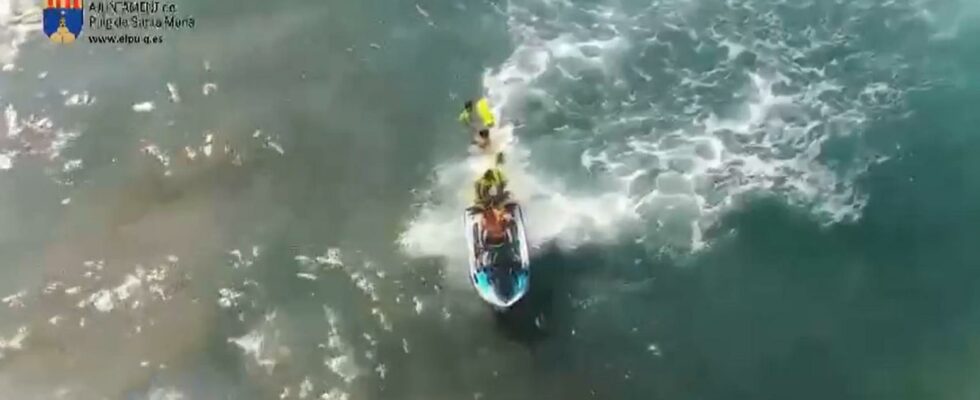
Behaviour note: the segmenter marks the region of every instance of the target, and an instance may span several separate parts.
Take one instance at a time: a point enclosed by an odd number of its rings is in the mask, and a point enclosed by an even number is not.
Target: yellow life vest
[[[488,100],[485,98],[480,98],[474,105],[474,110],[477,118],[473,118],[473,113],[465,109],[459,116],[459,121],[475,130],[480,130],[492,127],[495,125],[495,118],[490,107]]]
[[[494,188],[499,187],[507,183],[506,177],[503,174],[497,167],[490,170],[491,174],[489,178],[482,176],[477,180],[476,191],[477,198],[480,199],[484,192],[488,192]]]
[[[479,116],[483,123],[487,127],[493,127],[495,124],[495,119],[490,107],[488,100],[484,97],[479,100],[476,104],[476,109]]]

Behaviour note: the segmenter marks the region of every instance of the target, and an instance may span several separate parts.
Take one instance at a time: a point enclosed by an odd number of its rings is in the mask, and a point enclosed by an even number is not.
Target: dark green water
[[[69,48],[53,48],[32,25],[8,22],[31,5],[0,5],[4,60],[12,66],[0,74],[0,105],[8,110],[1,131],[0,216],[0,399],[673,399],[980,399],[980,250],[980,178],[978,10],[971,2],[893,1],[559,2],[515,0],[473,3],[345,2],[178,2],[199,21],[194,31],[168,33],[166,46],[117,48],[78,43]],[[473,169],[455,115],[463,97],[488,94],[516,135],[505,167],[526,210],[535,247],[532,292],[512,313],[497,317],[475,296],[464,277],[458,220]],[[69,98],[83,92],[96,99],[77,106]],[[134,112],[134,103],[154,102],[151,112]],[[169,101],[167,82],[178,88],[180,102]],[[10,50],[19,28],[29,39]]]

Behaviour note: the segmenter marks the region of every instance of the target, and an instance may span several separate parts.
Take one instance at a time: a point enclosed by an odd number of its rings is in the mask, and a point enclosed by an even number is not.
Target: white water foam
[[[163,388],[154,388],[148,393],[147,398],[149,400],[185,400],[187,397],[181,392],[176,389],[171,387]]]
[[[653,248],[670,247],[695,250],[705,246],[701,232],[726,211],[738,206],[743,195],[760,192],[778,195],[790,203],[811,209],[817,217],[829,223],[857,219],[867,199],[853,187],[855,179],[882,156],[858,152],[845,168],[823,150],[830,140],[860,135],[874,116],[900,105],[904,91],[897,86],[906,67],[900,55],[885,55],[892,63],[882,64],[863,52],[827,62],[818,58],[847,45],[846,34],[858,28],[850,22],[829,26],[815,18],[808,26],[794,27],[782,21],[780,11],[761,13],[740,2],[703,8],[656,2],[638,11],[603,5],[578,5],[556,0],[511,0],[506,8],[507,24],[516,48],[501,66],[484,74],[484,88],[503,123],[528,119],[528,125],[517,130],[522,140],[512,140],[513,126],[506,125],[494,132],[509,157],[504,169],[512,181],[512,192],[525,207],[533,243],[553,242],[566,247],[608,239],[641,226],[644,241]],[[410,221],[399,242],[409,255],[447,257],[454,263],[463,262],[465,249],[460,232],[461,214],[471,201],[472,182],[489,163],[483,156],[439,164],[416,217]],[[535,163],[549,154],[529,154],[537,140],[583,143],[582,171],[546,171]],[[607,185],[591,190],[574,187],[566,173],[593,176]],[[754,30],[746,33],[726,25],[729,13],[750,19]],[[855,21],[876,17],[866,7],[854,5]],[[541,114],[569,122],[556,126],[542,122]],[[858,73],[842,66],[845,62],[862,66]]]
[[[228,342],[237,345],[245,355],[253,360],[256,366],[264,370],[267,374],[271,374],[273,369],[279,362],[277,358],[279,354],[279,333],[274,326],[275,314],[273,311],[260,326],[240,337],[228,338]]]
[[[142,102],[133,104],[132,109],[135,112],[152,112],[155,108],[155,104],[151,101]]]
[[[29,39],[30,35],[40,35],[42,21],[41,10],[38,6],[39,2],[28,0],[8,0],[0,3],[0,64],[5,72],[12,70],[18,56],[20,47]]]
[[[532,248],[552,241],[568,249],[588,241],[609,240],[615,238],[621,223],[635,218],[628,198],[617,193],[585,192],[570,194],[562,180],[535,167],[529,150],[514,135],[514,122],[521,117],[521,109],[527,98],[542,94],[533,84],[548,68],[553,58],[571,54],[581,54],[580,46],[598,47],[610,52],[618,51],[622,45],[619,39],[598,40],[576,43],[569,37],[563,36],[551,41],[536,41],[518,26],[511,25],[521,43],[500,68],[485,72],[483,81],[487,96],[501,122],[500,127],[491,131],[492,150],[503,152],[507,158],[501,168],[508,179],[508,189],[524,209],[529,227],[528,233]],[[480,175],[494,164],[493,158],[484,153],[471,151],[470,157],[449,161],[437,166],[431,186],[417,216],[411,221],[399,241],[408,254],[418,257],[440,256],[449,258],[454,263],[465,262],[465,246],[460,229],[464,210],[474,203],[473,184]],[[603,63],[600,56],[590,60],[600,67]]]
[[[524,105],[529,99],[547,96],[534,83],[554,65],[557,58],[580,57],[590,66],[602,69],[607,68],[606,56],[623,51],[625,43],[618,37],[578,40],[571,34],[564,34],[550,40],[541,39],[532,27],[515,22],[523,11],[511,4],[508,25],[517,44],[515,50],[501,66],[484,74],[483,87],[502,125],[491,132],[491,142],[507,156],[502,169],[509,180],[508,187],[514,197],[524,208],[527,220],[529,240],[533,248],[551,242],[568,249],[583,243],[615,239],[624,223],[635,219],[630,199],[620,193],[578,190],[572,195],[560,178],[535,167],[529,150],[514,135],[514,123],[522,117]],[[454,264],[465,263],[465,246],[460,231],[463,210],[471,205],[474,199],[473,183],[494,161],[481,153],[462,160],[449,161],[437,167],[428,197],[399,240],[403,248],[411,256],[445,256]],[[582,50],[599,50],[587,57]],[[450,272],[463,270],[451,267]],[[458,278],[463,274],[449,274]]]
[[[61,183],[65,181],[61,176],[81,167],[81,160],[66,160],[61,157],[63,151],[79,136],[78,132],[55,127],[50,118],[31,114],[25,117],[15,109],[13,104],[8,103],[4,108],[4,122],[2,127],[6,132],[0,131],[0,170],[7,170],[13,168],[21,158],[36,157],[55,163],[64,162],[59,168],[48,169],[55,181]],[[56,173],[60,169],[62,173]]]
[[[22,350],[24,341],[30,334],[30,329],[25,326],[21,326],[16,333],[8,338],[0,337],[0,359],[3,359],[7,353],[14,351]]]
[[[238,267],[248,256],[239,256],[246,251],[229,251],[233,263],[226,268],[236,277],[225,288],[219,289],[220,306],[242,323],[240,332],[227,338],[229,344],[239,349],[254,381],[260,385],[275,387],[281,398],[348,398],[348,392],[357,388],[359,380],[374,376],[383,379],[388,367],[378,358],[379,337],[389,336],[394,330],[391,317],[400,318],[410,314],[409,304],[401,309],[385,307],[393,304],[380,289],[385,275],[371,262],[362,258],[357,251],[345,251],[330,246],[315,254],[297,254],[292,257],[298,268],[296,278],[329,285],[341,284],[358,294],[352,297],[347,291],[338,292],[343,297],[333,297],[329,291],[318,290],[317,297],[326,296],[322,305],[322,318],[310,319],[306,313],[295,314],[287,310],[264,312],[274,308],[261,283],[247,278],[264,268],[259,261],[247,268]],[[302,349],[316,354],[318,361],[315,365],[297,363],[291,349]],[[294,329],[298,320],[318,333],[313,335]],[[350,315],[354,309],[371,315]],[[259,255],[258,247],[253,247],[252,255]]]

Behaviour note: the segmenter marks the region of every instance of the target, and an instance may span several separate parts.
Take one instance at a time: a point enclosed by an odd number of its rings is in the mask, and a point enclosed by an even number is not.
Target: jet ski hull
[[[498,246],[487,245],[482,238],[483,227],[481,216],[468,210],[463,214],[464,230],[468,248],[470,280],[480,297],[497,310],[505,310],[517,303],[529,291],[530,275],[530,262],[523,210],[519,205],[512,205],[513,223],[508,232],[508,242]]]

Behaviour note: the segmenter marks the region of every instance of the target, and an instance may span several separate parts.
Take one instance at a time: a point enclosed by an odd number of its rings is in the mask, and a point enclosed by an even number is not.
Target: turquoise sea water
[[[117,47],[79,42],[68,48],[53,47],[40,34],[33,3],[1,4],[0,105],[5,109],[0,149],[0,399],[839,399],[970,399],[979,397],[980,255],[975,245],[980,224],[980,116],[979,8],[970,1],[508,1],[497,2],[177,2],[198,21],[193,30],[167,32],[165,45]],[[524,204],[535,249],[531,294],[511,314],[495,316],[466,283],[460,219],[470,181],[481,165],[454,119],[463,98],[489,95],[514,141],[504,146],[515,195]]]

